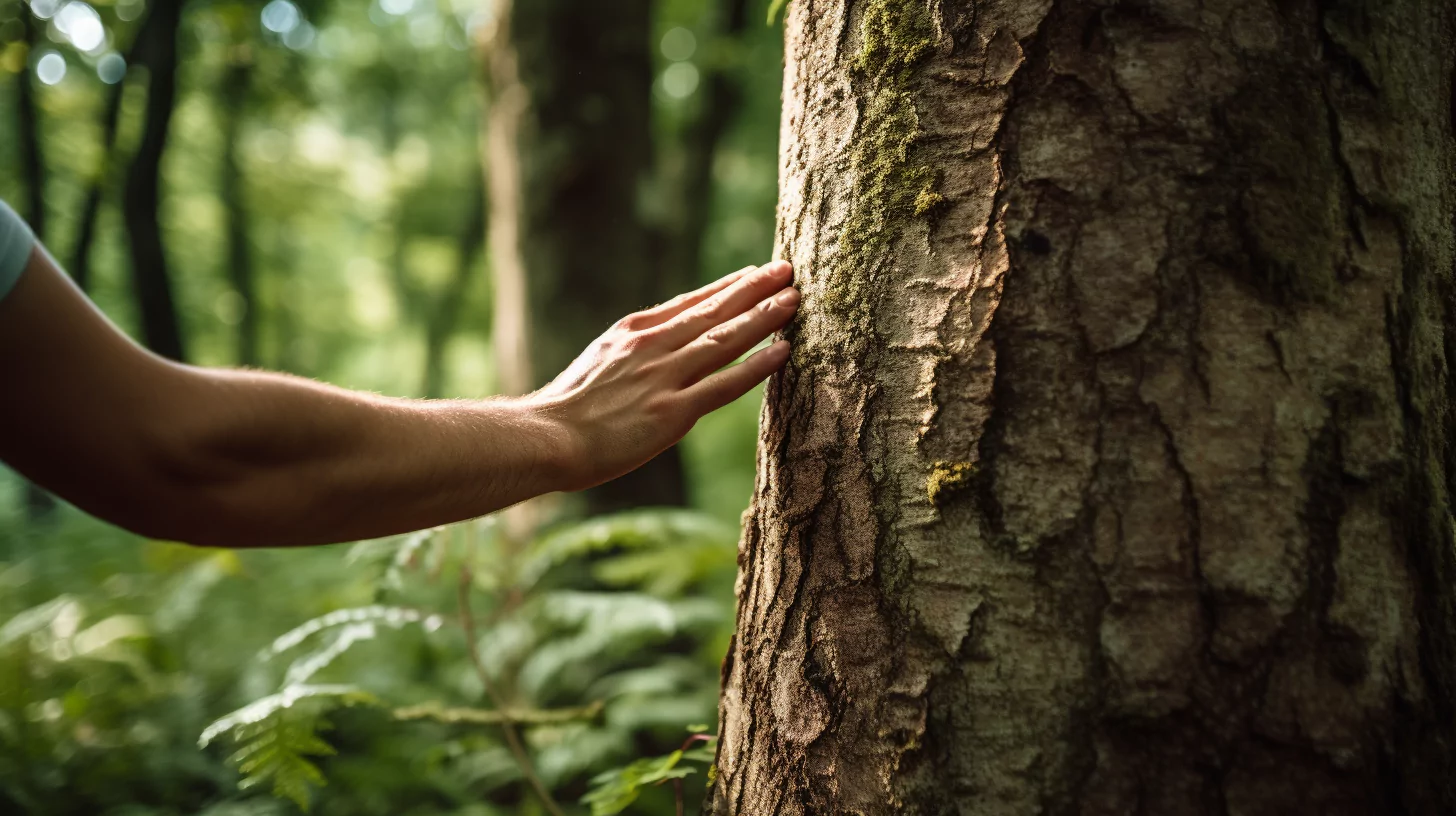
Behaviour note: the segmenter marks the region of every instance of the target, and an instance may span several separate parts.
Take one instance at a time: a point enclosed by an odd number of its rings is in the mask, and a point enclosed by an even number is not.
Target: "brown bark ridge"
[[[582,3],[565,0],[504,0],[496,4],[494,21],[485,48],[489,102],[485,135],[489,179],[490,247],[495,293],[494,339],[501,387],[507,393],[528,393],[561,371],[615,320],[665,298],[638,199],[652,169],[651,120],[650,3],[646,0]],[[685,500],[680,458],[674,448],[633,473],[587,492],[587,505],[595,512],[649,504],[681,505]]]
[[[794,0],[788,14],[778,242],[805,291],[789,366],[769,384],[762,420],[758,482],[741,541],[738,628],[725,673],[713,814],[1430,814],[1455,812],[1456,558],[1454,554],[1456,285],[1453,281],[1453,11],[1448,3],[1273,0]]]

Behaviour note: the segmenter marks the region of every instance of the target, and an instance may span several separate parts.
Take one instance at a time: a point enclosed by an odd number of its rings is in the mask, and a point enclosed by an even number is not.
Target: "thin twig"
[[[676,804],[676,816],[684,816],[684,790],[682,778],[678,777],[673,779]],[[696,742],[700,741],[709,742],[715,738],[711,735],[703,734],[694,734],[684,742],[679,750],[685,752]]]
[[[458,589],[460,612],[469,655],[487,696],[502,716],[499,724],[507,743],[523,775],[552,816],[564,816],[563,812],[554,800],[535,770],[512,720],[509,718],[504,701],[497,692],[479,656],[477,645],[477,636],[469,599],[472,576],[469,564],[462,564]]]
[[[407,720],[429,719],[444,723],[459,724],[499,725],[505,719],[517,724],[553,724],[595,719],[603,710],[603,704],[600,700],[588,706],[573,708],[542,710],[522,709],[508,712],[470,708],[444,707],[437,700],[412,706],[396,708],[392,713],[396,719]]]

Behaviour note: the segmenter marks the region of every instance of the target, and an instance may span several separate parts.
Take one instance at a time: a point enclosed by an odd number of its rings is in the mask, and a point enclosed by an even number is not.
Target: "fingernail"
[[[797,289],[789,288],[775,296],[775,301],[779,306],[786,307],[795,305],[798,301],[800,296]]]
[[[784,278],[791,277],[792,273],[792,267],[787,261],[777,260],[769,264],[771,274],[776,278]]]
[[[790,346],[787,341],[778,341],[768,348],[768,355],[773,358],[784,358],[788,356]]]

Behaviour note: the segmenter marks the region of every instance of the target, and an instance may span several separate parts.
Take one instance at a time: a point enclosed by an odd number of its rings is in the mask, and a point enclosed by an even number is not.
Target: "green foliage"
[[[238,786],[244,790],[270,783],[273,794],[292,801],[306,812],[310,809],[312,787],[325,785],[325,779],[318,766],[308,759],[312,756],[330,756],[337,752],[316,735],[329,726],[322,718],[275,713],[265,719],[242,726],[232,732],[240,747],[230,758],[244,776]]]
[[[580,801],[591,806],[592,816],[612,816],[621,812],[638,800],[645,788],[659,785],[670,780],[681,780],[695,773],[697,768],[681,763],[685,761],[698,763],[708,767],[710,776],[715,755],[712,747],[713,739],[704,737],[709,746],[693,749],[682,748],[663,756],[639,759],[623,767],[605,771],[592,779],[592,789]]]
[[[325,816],[406,812],[451,813],[487,797],[513,814],[533,807],[523,770],[504,742],[499,726],[507,719],[522,732],[534,771],[561,801],[574,800],[605,768],[625,768],[644,755],[671,754],[686,724],[711,719],[716,712],[717,666],[731,633],[736,530],[690,511],[643,511],[555,526],[528,540],[511,540],[490,519],[340,550],[231,553],[140,542],[83,519],[66,519],[37,554],[0,571],[0,587],[22,588],[0,598],[0,801],[23,813],[49,801],[57,814],[106,814],[128,800],[157,801],[182,812],[201,812],[230,801],[271,815],[261,794]],[[466,651],[457,594],[461,570],[467,570],[481,662],[506,706],[501,710],[486,696]],[[90,588],[75,564],[98,549],[126,556],[106,566],[105,591]],[[633,807],[643,813],[671,813],[676,792],[653,787],[650,774]],[[683,776],[686,797],[700,799],[705,775]],[[712,756],[687,750],[672,774]],[[42,774],[37,763],[55,755],[75,758]],[[156,735],[139,743],[138,727]]]
[[[88,816],[282,816],[305,794],[319,816],[500,816],[538,812],[498,726],[504,717],[519,723],[537,770],[560,801],[574,801],[596,773],[675,748],[684,723],[714,716],[718,666],[731,634],[737,518],[751,491],[759,392],[703,420],[684,442],[694,505],[712,514],[645,513],[556,527],[526,541],[509,541],[485,521],[338,549],[224,552],[144,541],[64,509],[43,524],[25,519],[19,479],[0,472],[0,812]],[[451,278],[479,172],[479,74],[470,49],[485,14],[472,2],[417,3],[398,16],[371,5],[295,0],[314,39],[292,43],[259,25],[265,1],[188,3],[180,34],[178,102],[164,164],[161,214],[178,306],[195,363],[236,364],[240,291],[228,268],[227,227],[240,224],[253,254],[260,365],[390,394],[420,394],[423,338]],[[37,88],[46,158],[47,243],[69,264],[80,232],[79,204],[96,178],[102,195],[88,293],[122,328],[139,335],[118,191],[145,112],[146,73],[134,70],[116,87],[97,79],[97,54],[82,54],[41,27],[69,67],[62,83]],[[739,112],[717,150],[698,279],[763,261],[772,250],[782,33],[756,24],[736,39],[712,34],[722,9],[703,0],[666,0],[654,6],[654,41],[678,26],[697,34],[696,68],[742,80]],[[444,350],[445,391],[470,396],[492,392],[488,272],[478,250],[459,300],[461,323]],[[678,162],[703,93],[683,98],[655,95],[654,121],[664,166]],[[467,652],[456,592],[462,570],[468,571],[482,660],[506,701],[503,712],[487,699]],[[145,3],[96,3],[111,49],[127,50]],[[234,152],[242,178],[234,194],[221,188],[227,115],[242,110]],[[16,111],[14,72],[34,63],[0,46],[0,105]],[[238,765],[227,758],[266,735],[280,763]],[[0,118],[0,165],[18,168],[17,117]],[[116,150],[101,141],[102,116],[119,86],[121,116]],[[252,72],[246,96],[236,105],[219,89],[238,64]],[[657,788],[641,794],[634,812],[667,815],[673,803]],[[3,172],[0,198],[24,202],[23,175]],[[0,5],[0,31],[13,33],[24,4]],[[317,725],[325,713],[334,726],[325,742]],[[309,767],[331,783],[319,789]]]

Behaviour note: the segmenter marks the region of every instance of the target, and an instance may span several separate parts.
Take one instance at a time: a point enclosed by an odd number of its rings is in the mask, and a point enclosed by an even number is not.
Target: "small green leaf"
[[[767,13],[767,25],[773,26],[777,21],[780,15],[787,7],[789,0],[771,0]]]

